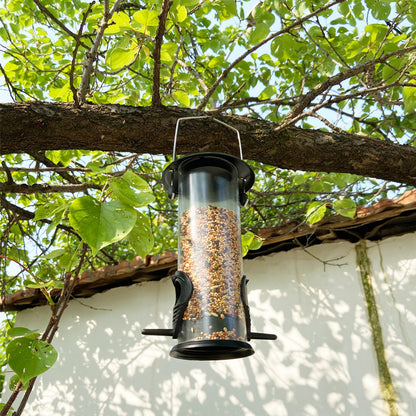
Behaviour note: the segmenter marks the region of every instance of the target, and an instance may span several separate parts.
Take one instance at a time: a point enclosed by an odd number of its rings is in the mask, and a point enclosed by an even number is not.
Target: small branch
[[[44,152],[40,151],[36,152],[30,152],[28,153],[32,158],[46,166],[46,167],[54,169],[59,167],[58,165],[53,162],[47,157],[46,156]],[[80,183],[75,177],[71,175],[65,170],[58,170],[57,173],[64,179],[73,184],[80,184]]]
[[[219,85],[228,75],[235,66],[242,61],[253,52],[265,44],[277,37],[292,30],[320,13],[332,7],[337,4],[342,3],[347,0],[336,0],[325,5],[306,16],[305,16],[286,27],[275,33],[269,36],[258,44],[249,49],[229,65],[222,73],[214,83],[211,87],[208,92],[203,98],[200,103],[196,108],[198,110],[202,110],[206,105],[213,94]]]
[[[287,114],[281,122],[282,125],[287,126],[293,123],[303,111],[306,107],[310,105],[313,100],[325,91],[338,84],[354,76],[367,71],[372,68],[377,64],[385,63],[390,58],[396,56],[400,56],[413,51],[416,50],[416,45],[408,47],[388,53],[376,59],[371,60],[352,68],[346,70],[326,79],[325,81],[319,84],[303,96],[299,101]],[[387,86],[378,87],[378,89],[383,89],[387,87]],[[368,91],[372,90],[370,87]]]
[[[32,185],[22,184],[16,184],[0,183],[0,192],[5,193],[31,194],[48,193],[73,193],[84,192],[89,189],[93,189],[102,190],[104,186],[97,184],[86,183],[74,184],[64,184],[60,185],[44,184],[36,184]]]
[[[35,218],[35,213],[26,210],[13,204],[6,200],[3,194],[0,194],[0,206],[7,210],[11,212],[20,219],[25,220],[31,220]],[[58,224],[55,228],[60,229],[72,234],[79,239],[81,239],[79,235],[76,233],[72,227],[61,224]],[[50,224],[53,222],[47,219],[43,219],[39,221],[44,224]]]
[[[152,106],[157,107],[161,105],[160,90],[160,71],[161,61],[160,57],[161,53],[161,47],[163,42],[163,38],[165,30],[165,26],[169,10],[173,2],[170,0],[163,0],[161,12],[159,16],[159,22],[154,43],[153,57],[154,61],[153,80]]]
[[[188,65],[183,61],[179,59],[177,59],[177,62],[190,73],[195,77],[203,89],[206,95],[206,92],[207,94],[209,90],[206,84],[200,74],[195,70]]]
[[[33,0],[36,5],[41,12],[46,16],[48,17],[67,34],[78,41],[77,34],[76,34],[69,29],[57,18],[43,5],[41,4],[39,0]],[[79,40],[80,45],[87,49],[89,47]],[[91,8],[92,6],[93,2],[90,6]]]
[[[90,78],[93,71],[93,65],[96,59],[98,52],[99,47],[104,34],[105,29],[107,28],[110,20],[115,10],[117,10],[122,0],[116,0],[114,3],[112,8],[108,12],[108,7],[106,7],[106,11],[103,15],[102,19],[98,27],[98,31],[96,37],[92,46],[89,51],[86,52],[84,61],[83,66],[83,72],[79,89],[78,94],[78,101],[81,106],[86,100],[86,95],[88,91],[90,83]]]
[[[8,77],[2,65],[0,63],[0,70],[2,73],[4,77],[7,87],[9,91],[10,96],[12,97],[13,93],[19,100],[23,101],[23,97],[19,94],[18,90],[14,87],[12,83]]]
[[[47,327],[42,336],[41,341],[47,341],[50,345],[58,328],[60,321],[67,306],[73,291],[79,280],[79,274],[83,265],[88,246],[84,244],[79,263],[73,275],[69,272],[65,274],[64,287],[61,292],[58,302],[52,307],[52,315]],[[35,377],[29,381],[29,385],[25,393],[17,411],[14,414],[14,416],[20,416],[24,410],[37,378]]]
[[[78,97],[78,91],[74,84],[74,74],[76,62],[76,58],[79,47],[81,44],[81,40],[83,28],[85,24],[87,17],[90,13],[92,9],[94,3],[90,3],[87,11],[83,13],[83,17],[78,32],[76,36],[76,44],[73,51],[72,56],[71,68],[69,76],[70,88],[72,92],[74,101],[75,107],[80,108]]]

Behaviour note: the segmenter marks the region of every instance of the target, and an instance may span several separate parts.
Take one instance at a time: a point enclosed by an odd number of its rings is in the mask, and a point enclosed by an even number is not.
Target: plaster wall
[[[367,303],[354,244],[339,242],[274,254],[245,261],[245,273],[249,279],[248,291],[253,331],[277,333],[278,341],[251,340],[255,354],[248,358],[225,361],[193,362],[169,358],[169,351],[176,341],[166,337],[145,337],[140,334],[141,329],[150,327],[169,328],[174,298],[174,289],[169,279],[110,290],[87,299],[73,300],[66,311],[54,342],[59,354],[58,362],[39,378],[25,414],[35,416],[184,416],[197,415],[246,416],[269,415],[273,416],[392,415],[409,416],[416,414],[416,261],[414,253],[416,234],[410,234],[376,243],[367,243],[372,270],[371,278],[379,316],[385,357],[390,371],[395,393],[393,408],[386,403],[380,382],[378,357],[375,351],[373,329],[369,323]],[[19,312],[16,325],[42,330],[49,319],[49,310],[46,306]]]

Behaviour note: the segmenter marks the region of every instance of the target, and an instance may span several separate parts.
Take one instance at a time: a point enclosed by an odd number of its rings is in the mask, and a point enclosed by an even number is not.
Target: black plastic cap
[[[246,357],[254,354],[254,350],[247,342],[230,340],[200,340],[196,341],[191,341],[180,343],[172,348],[170,352],[170,356],[175,358],[187,360],[197,360],[201,361],[234,359]]]
[[[174,161],[163,171],[162,178],[162,182],[168,192],[169,198],[174,198],[178,193],[178,175],[179,167],[182,163],[192,161],[196,164],[200,164],[200,166],[209,165],[211,159],[221,159],[233,165],[237,170],[239,179],[242,183],[242,192],[246,192],[253,186],[255,179],[254,172],[248,164],[242,160],[234,156],[228,154],[212,152],[205,152],[188,155]]]

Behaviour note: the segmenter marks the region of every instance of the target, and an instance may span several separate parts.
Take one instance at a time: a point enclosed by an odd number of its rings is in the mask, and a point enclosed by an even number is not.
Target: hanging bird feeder
[[[247,198],[246,192],[252,187],[255,178],[252,170],[242,159],[241,139],[238,130],[216,119],[211,119],[232,129],[237,133],[240,152],[240,158],[227,154],[210,152],[194,154],[176,159],[176,147],[179,123],[183,120],[207,118],[207,116],[179,118],[177,122],[174,141],[173,161],[163,172],[162,181],[172,199],[178,196],[178,268],[172,279],[176,293],[176,300],[173,313],[173,329],[143,329],[142,335],[166,335],[178,340],[178,344],[171,349],[170,356],[177,358],[191,360],[214,360],[238,358],[252,355],[254,351],[248,342],[252,339],[276,339],[276,335],[251,332],[249,309],[247,299],[247,278],[243,275],[240,216],[240,205],[245,205]]]

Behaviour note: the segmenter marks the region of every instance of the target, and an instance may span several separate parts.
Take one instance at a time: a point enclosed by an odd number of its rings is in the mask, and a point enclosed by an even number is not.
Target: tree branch
[[[160,91],[160,83],[161,47],[163,42],[163,38],[165,30],[165,26],[169,10],[173,2],[170,0],[163,0],[161,12],[159,16],[159,23],[154,43],[153,57],[154,61],[153,80],[152,106],[161,106]]]
[[[208,114],[189,109],[174,107],[133,107],[117,105],[88,105],[76,110],[71,104],[25,102],[25,103],[0,104],[0,154],[33,152],[38,150],[79,149],[157,154],[171,154],[177,118]],[[275,132],[278,125],[272,122],[233,115],[216,117],[239,130],[242,139],[245,158],[287,169],[314,171],[345,172],[412,185],[416,185],[416,148],[387,142],[360,135],[334,133],[291,127]],[[199,152],[205,149],[238,155],[238,144],[232,131],[207,119],[186,121],[181,125],[180,140],[180,154]]]
[[[54,23],[66,33],[73,38],[76,39],[79,44],[85,48],[88,49],[88,48],[89,47],[79,40],[77,34],[76,34],[69,29],[57,18],[43,5],[41,4],[39,0],[33,0],[36,5],[41,12],[46,16],[50,18]],[[90,8],[92,5],[91,3]]]
[[[213,94],[219,85],[228,75],[234,67],[248,56],[253,52],[259,48],[272,40],[277,37],[292,30],[313,17],[337,4],[342,3],[347,0],[335,0],[316,10],[308,15],[301,18],[288,26],[269,36],[261,42],[246,51],[226,68],[210,88],[207,93],[196,108],[198,110],[202,110],[206,105]]]
[[[15,193],[19,194],[56,193],[75,193],[84,192],[89,189],[96,189],[100,190],[104,187],[101,185],[88,183],[55,185],[51,184],[33,184],[35,185],[20,184],[12,183],[14,184],[2,183],[0,181],[0,193]]]
[[[43,151],[39,151],[37,152],[29,152],[28,154],[35,160],[41,163],[47,167],[53,169],[55,169],[59,167],[59,166],[54,163],[48,158],[46,156],[44,152]],[[57,170],[58,175],[59,175],[70,183],[75,184],[80,184],[80,182],[66,170]]]
[[[105,29],[108,27],[109,21],[115,11],[119,6],[122,0],[116,0],[113,5],[110,11],[106,5],[105,10],[102,19],[98,27],[98,31],[93,44],[89,51],[85,55],[83,66],[83,72],[79,89],[78,94],[78,100],[81,105],[85,102],[90,83],[90,79],[93,69],[93,65],[97,56],[98,52]],[[108,5],[108,0],[104,3]]]
[[[31,220],[35,218],[35,213],[26,210],[13,204],[6,200],[3,194],[0,194],[0,206],[13,213],[20,219],[27,220]],[[72,227],[61,224],[58,224],[55,228],[60,229],[72,234],[81,240],[80,236],[76,233]],[[47,219],[43,219],[39,222],[46,224],[50,224],[53,222]]]
[[[78,107],[80,106],[78,98],[78,91],[74,84],[74,75],[76,62],[76,58],[79,46],[82,44],[81,39],[82,33],[87,17],[90,13],[92,9],[94,3],[90,3],[88,9],[83,14],[82,20],[77,34],[75,40],[76,38],[76,44],[72,53],[72,58],[71,67],[69,75],[70,88],[72,93],[75,106]]]
[[[416,45],[414,45],[409,47],[400,49],[386,54],[378,58],[363,63],[355,67],[346,70],[326,79],[325,81],[319,84],[299,99],[298,103],[294,105],[284,118],[281,123],[286,126],[286,125],[293,124],[293,120],[297,120],[296,117],[300,115],[306,107],[310,105],[311,102],[325,91],[338,84],[350,78],[366,71],[378,64],[386,62],[389,58],[402,55],[416,50]]]

